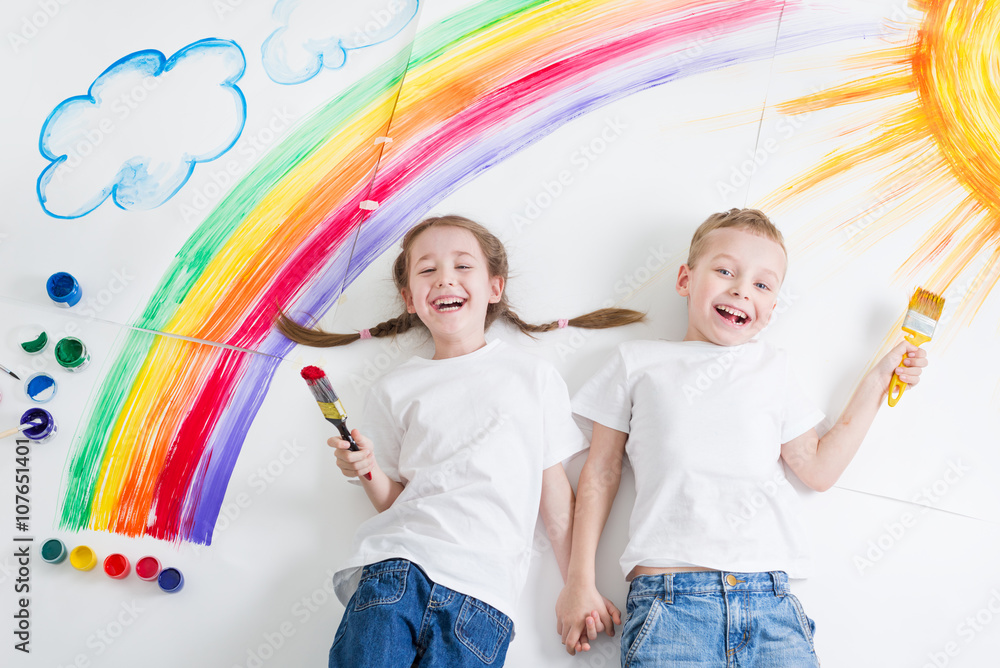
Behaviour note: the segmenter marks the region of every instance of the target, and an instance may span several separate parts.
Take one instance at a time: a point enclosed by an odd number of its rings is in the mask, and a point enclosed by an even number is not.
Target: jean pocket
[[[389,570],[373,572],[362,577],[354,597],[354,611],[360,611],[373,606],[390,604],[398,602],[402,598],[406,588],[407,568]]]
[[[621,642],[622,666],[628,667],[634,665],[645,642],[652,632],[657,623],[659,616],[664,612],[665,602],[658,598],[652,597],[630,597],[627,603],[628,617],[622,627]]]
[[[815,652],[814,638],[815,628],[815,622],[805,614],[804,610],[799,600],[793,594],[786,594],[786,598],[793,604],[803,633],[809,644],[809,647]]]
[[[500,656],[505,656],[511,630],[511,622],[507,616],[475,598],[466,595],[455,628],[456,638],[485,664],[491,664]]]

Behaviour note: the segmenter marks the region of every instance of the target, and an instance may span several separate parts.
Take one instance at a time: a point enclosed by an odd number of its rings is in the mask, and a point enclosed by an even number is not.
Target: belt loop
[[[783,597],[787,592],[787,580],[785,574],[780,571],[772,571],[770,574],[772,580],[774,593],[776,597]]]
[[[663,575],[664,601],[667,604],[673,604],[673,573],[667,573]]]

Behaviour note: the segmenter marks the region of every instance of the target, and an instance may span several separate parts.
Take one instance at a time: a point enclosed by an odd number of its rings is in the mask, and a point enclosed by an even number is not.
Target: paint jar
[[[173,567],[169,567],[164,569],[159,573],[157,581],[159,586],[164,592],[171,593],[175,593],[179,591],[183,588],[184,582],[183,576],[179,570]]]
[[[55,347],[55,357],[58,364],[63,368],[71,372],[77,372],[82,370],[90,363],[90,356],[85,346],[81,340],[75,337],[65,337],[58,342]]]
[[[57,433],[57,426],[51,413],[44,409],[40,408],[31,408],[23,413],[20,420],[21,425],[28,422],[39,422],[40,424],[26,429],[22,432],[24,436],[32,442],[40,444],[48,441]]]
[[[46,348],[48,341],[48,337],[46,332],[42,331],[35,339],[28,341],[21,342],[20,345],[23,351],[28,354],[39,354]]]
[[[41,557],[46,563],[58,564],[65,560],[67,553],[65,545],[62,541],[56,538],[52,538],[45,541],[41,548]]]
[[[70,562],[73,567],[82,571],[88,571],[94,568],[98,561],[96,553],[88,546],[82,545],[74,548],[70,553]]]
[[[71,274],[64,272],[57,272],[49,277],[46,285],[48,294],[51,300],[58,305],[64,307],[71,307],[77,304],[80,300],[82,293],[79,283]]]
[[[106,574],[113,579],[123,579],[129,574],[131,567],[129,560],[123,555],[118,553],[114,553],[106,557],[103,563],[103,567]]]
[[[137,577],[142,580],[147,581],[155,581],[157,580],[161,570],[160,562],[154,556],[145,556],[138,561],[135,568]]]
[[[51,400],[54,396],[57,390],[57,384],[52,376],[44,372],[38,372],[28,377],[25,381],[24,386],[25,392],[29,399],[36,403],[45,403]]]

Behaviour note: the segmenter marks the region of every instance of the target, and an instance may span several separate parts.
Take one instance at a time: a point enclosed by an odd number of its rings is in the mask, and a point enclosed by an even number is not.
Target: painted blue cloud
[[[45,212],[56,218],[78,218],[94,210],[110,196],[116,205],[125,210],[144,210],[158,207],[175,195],[188,180],[196,163],[216,159],[234,146],[246,121],[246,99],[236,83],[245,71],[245,54],[235,42],[219,39],[204,39],[184,47],[168,59],[160,51],[146,50],[133,53],[115,62],[92,83],[87,94],[66,99],[54,109],[43,124],[38,149],[49,163],[37,180],[37,195]]]
[[[272,14],[280,25],[262,44],[262,57],[265,70],[273,81],[283,84],[298,84],[309,80],[324,68],[340,70],[346,63],[349,51],[384,43],[399,34],[416,17],[420,0],[358,0],[334,3],[327,0],[278,0]]]

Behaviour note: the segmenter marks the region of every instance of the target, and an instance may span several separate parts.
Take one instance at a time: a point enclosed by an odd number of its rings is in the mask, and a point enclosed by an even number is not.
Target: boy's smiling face
[[[684,340],[708,342],[725,346],[739,345],[752,339],[769,322],[786,269],[786,258],[783,248],[776,242],[736,227],[714,229],[706,236],[704,249],[693,268],[685,264],[681,266],[676,286],[678,294],[688,298],[688,328]]]

